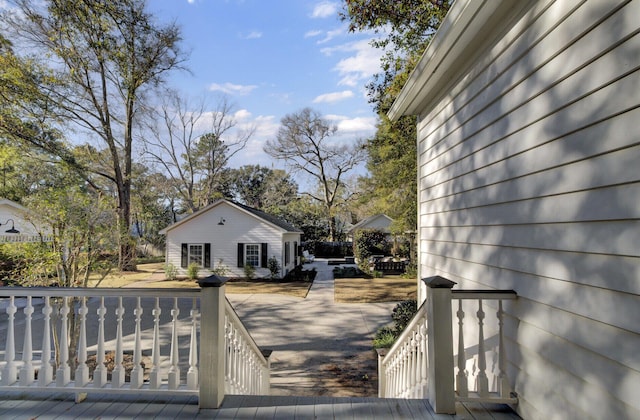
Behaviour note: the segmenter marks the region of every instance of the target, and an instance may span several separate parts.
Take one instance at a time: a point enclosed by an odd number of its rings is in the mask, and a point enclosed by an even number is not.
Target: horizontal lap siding
[[[237,243],[254,244],[268,243],[268,257],[275,256],[279,261],[282,254],[282,234],[279,229],[268,224],[227,204],[222,204],[169,231],[167,235],[167,262],[179,268],[179,274],[186,274],[186,270],[180,267],[181,243],[211,243],[211,262],[214,269],[224,266],[226,270],[225,275],[231,277],[244,277],[244,271],[242,267],[237,267]],[[269,277],[269,270],[265,268],[256,268],[256,277]],[[218,224],[221,219],[226,220],[222,226]]]
[[[639,28],[640,0],[587,2],[539,1],[479,58],[472,69],[454,85],[443,87],[444,97],[418,123],[419,176],[420,276],[443,275],[464,288],[514,288],[520,300],[507,306],[510,371],[521,400],[520,413],[532,418],[633,417],[640,413],[640,404],[634,396],[640,386],[640,325],[640,151],[640,58]]]

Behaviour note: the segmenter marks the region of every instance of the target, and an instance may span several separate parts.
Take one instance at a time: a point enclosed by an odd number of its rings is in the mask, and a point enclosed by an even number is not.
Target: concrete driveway
[[[361,363],[362,381],[375,379],[375,366],[371,341],[378,328],[391,322],[391,312],[396,303],[358,304],[338,304],[334,302],[334,283],[332,269],[325,260],[317,259],[313,264],[305,264],[305,268],[315,267],[318,273],[313,285],[305,299],[278,295],[256,294],[233,294],[227,296],[259,347],[274,350],[271,358],[272,374],[271,378],[272,395],[349,396],[352,392],[336,385],[334,374],[343,370],[346,364]]]

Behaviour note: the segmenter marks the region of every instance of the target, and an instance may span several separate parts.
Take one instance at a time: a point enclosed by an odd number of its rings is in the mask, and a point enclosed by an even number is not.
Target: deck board
[[[129,394],[89,394],[86,400],[80,403],[75,403],[73,394],[27,395],[22,393],[0,392],[0,418],[20,420],[25,419],[84,419],[88,418],[113,419],[163,419],[186,418],[217,419],[277,419],[281,418],[294,419],[378,419],[489,420],[514,420],[520,418],[506,406],[497,404],[477,403],[457,404],[457,415],[439,415],[434,413],[430,405],[424,400],[381,399],[375,398],[268,396],[244,396],[228,395],[219,409],[199,410],[197,396],[156,396]]]

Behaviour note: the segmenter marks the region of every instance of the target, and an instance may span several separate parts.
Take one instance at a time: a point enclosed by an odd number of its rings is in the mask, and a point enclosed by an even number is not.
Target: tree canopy
[[[54,78],[31,78],[26,85],[30,91],[37,91],[46,99],[37,102],[40,106],[39,115],[63,126],[73,127],[80,132],[102,142],[109,155],[109,170],[98,173],[114,184],[117,195],[118,226],[120,242],[120,268],[126,270],[135,268],[133,239],[130,234],[131,212],[132,155],[134,146],[134,130],[143,115],[145,95],[163,83],[165,74],[179,66],[183,59],[180,47],[180,29],[174,24],[159,24],[147,10],[145,0],[121,0],[106,2],[99,0],[85,0],[81,2],[66,0],[48,0],[43,3],[35,0],[14,0],[19,13],[3,14],[3,21],[24,51],[34,57],[38,54],[44,59],[40,65],[47,68]],[[58,146],[60,140],[51,136],[37,135],[32,138],[40,140],[36,145],[61,156],[67,155],[67,148]]]
[[[352,144],[336,144],[331,142],[331,137],[337,132],[337,127],[321,117],[319,112],[310,108],[305,108],[298,112],[289,114],[282,118],[280,127],[275,139],[268,140],[264,148],[265,152],[275,159],[282,160],[293,172],[302,173],[316,181],[319,188],[319,193],[307,191],[305,193],[323,205],[325,210],[324,216],[329,228],[330,240],[336,240],[335,211],[341,200],[341,194],[344,190],[345,176],[364,160],[364,151],[362,145],[357,141]]]
[[[386,115],[449,8],[450,1],[412,0],[387,1],[383,0],[345,0],[341,18],[349,23],[350,31],[374,31],[378,36],[371,44],[386,51],[381,60],[381,71],[368,86],[370,100],[378,114],[380,120],[375,135],[367,140],[367,166],[370,176],[359,180],[363,191],[360,200],[375,211],[386,214],[394,219],[392,229],[398,232],[412,231],[416,229],[417,183],[417,166],[415,117],[407,116],[396,122],[390,121]]]

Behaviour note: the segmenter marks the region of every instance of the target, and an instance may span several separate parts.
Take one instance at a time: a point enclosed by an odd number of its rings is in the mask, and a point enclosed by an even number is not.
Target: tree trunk
[[[120,271],[136,271],[136,245],[135,240],[130,233],[130,184],[124,181],[118,192],[119,198],[118,220],[119,240],[119,262],[118,266]]]

